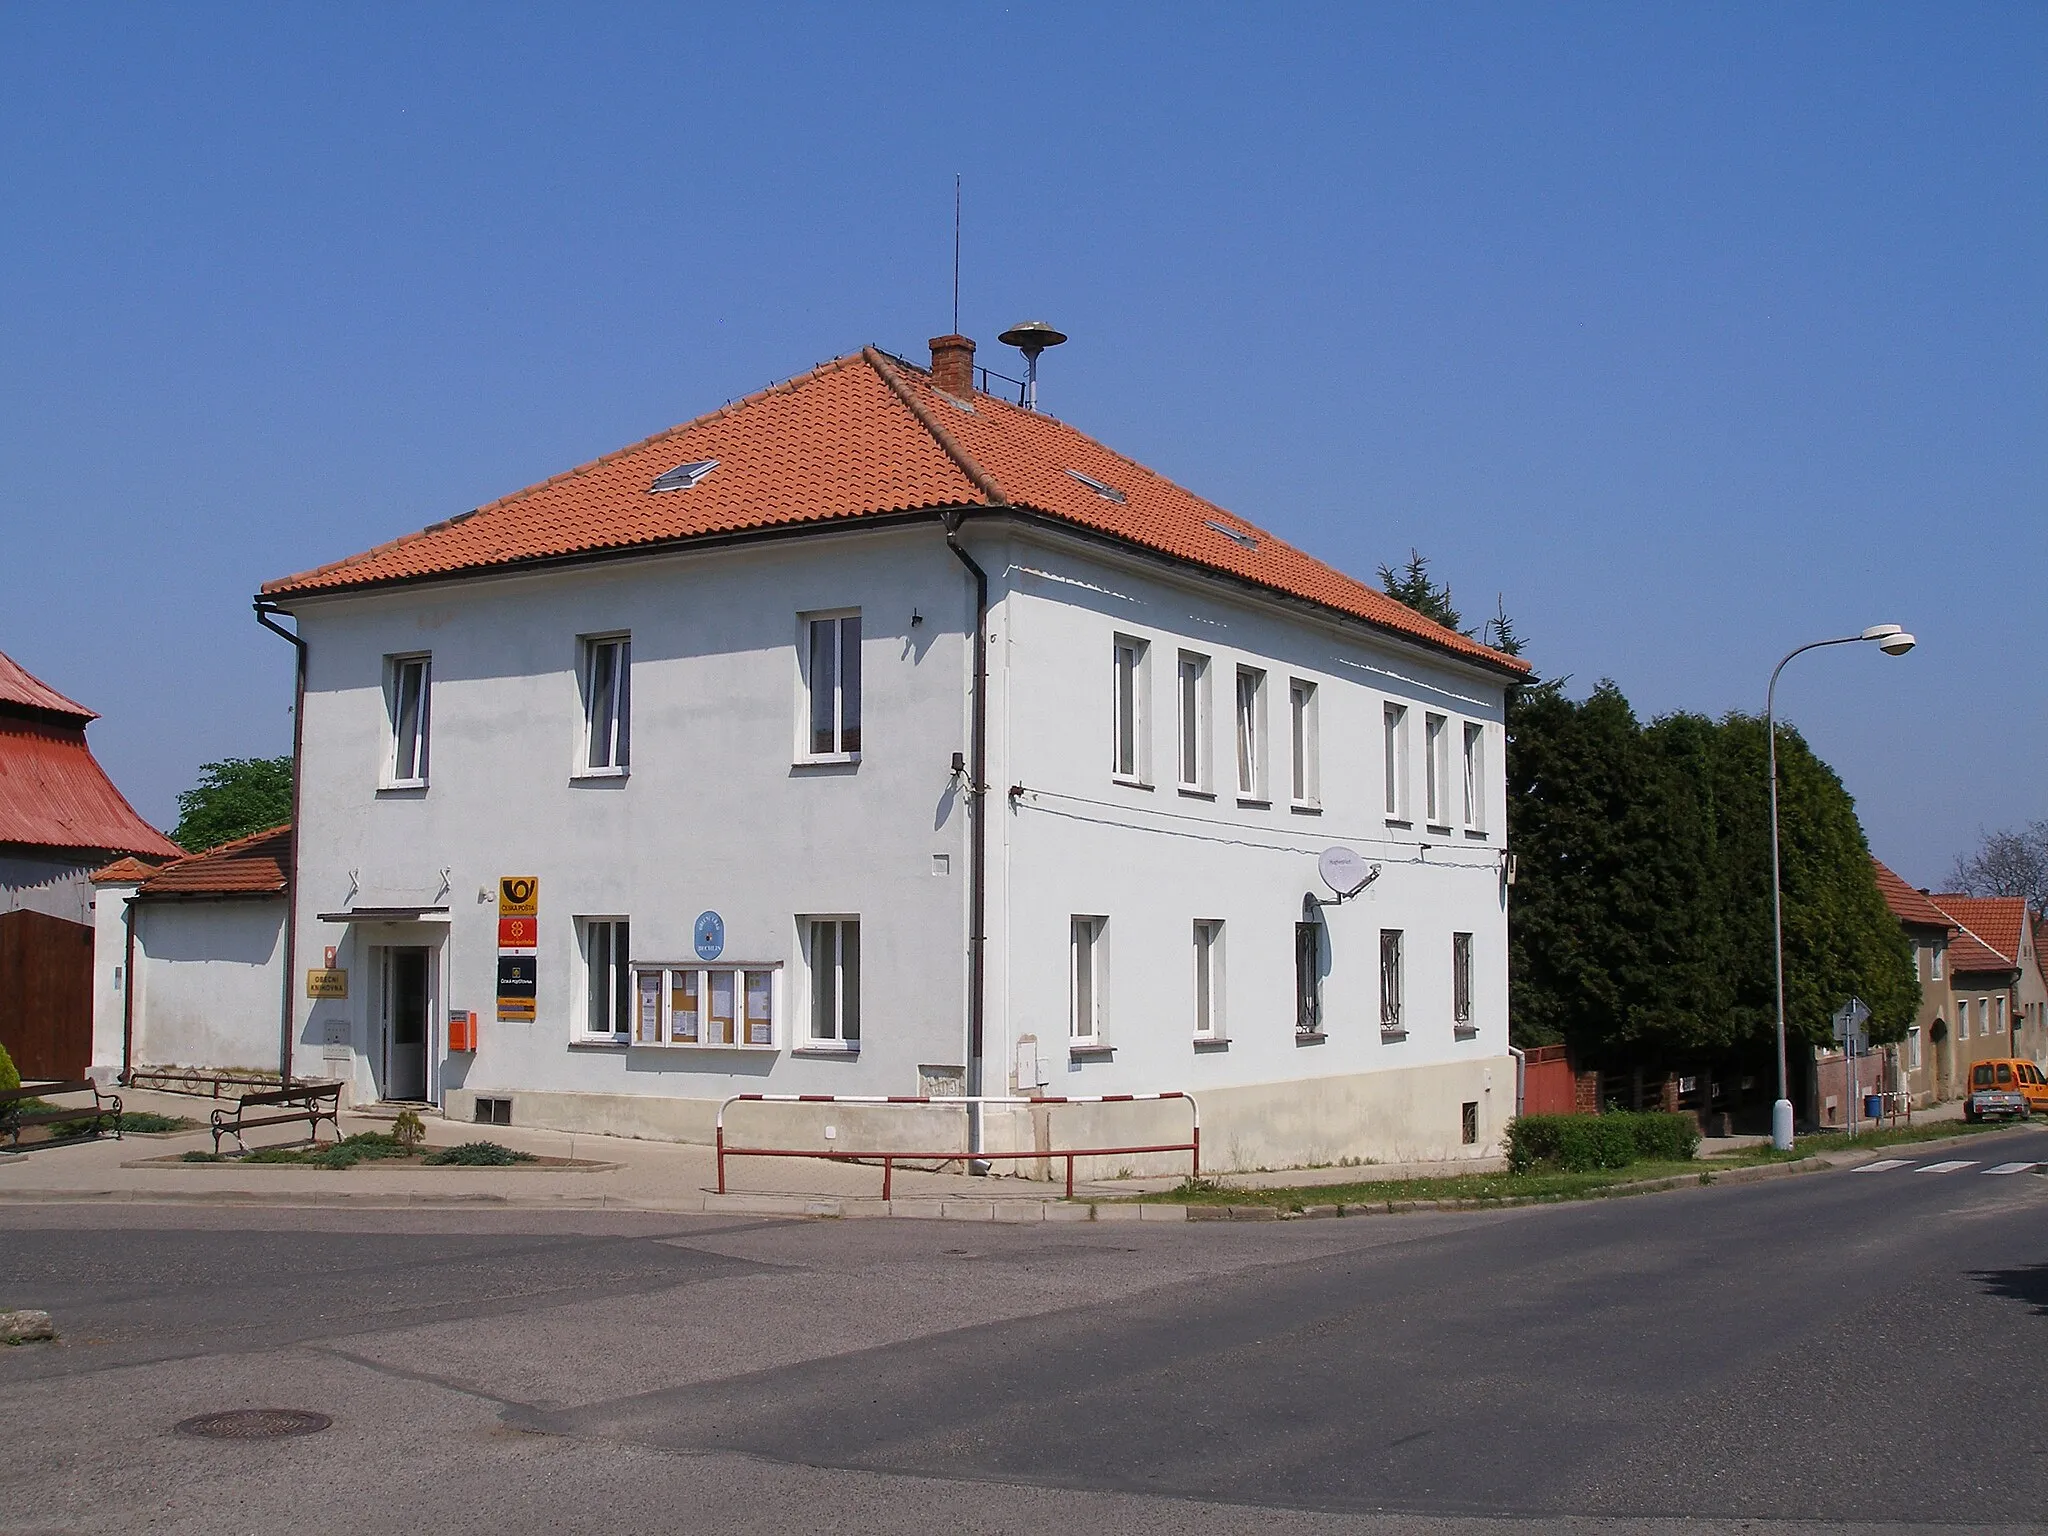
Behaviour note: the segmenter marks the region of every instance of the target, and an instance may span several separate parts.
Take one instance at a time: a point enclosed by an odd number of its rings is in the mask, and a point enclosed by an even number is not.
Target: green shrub
[[[532,1154],[513,1150],[489,1141],[473,1141],[430,1152],[423,1160],[424,1164],[438,1166],[502,1166],[535,1160]]]
[[[181,1154],[180,1160],[187,1163],[218,1163],[226,1160],[221,1154],[202,1150],[189,1150]]]
[[[1634,1139],[1637,1157],[1644,1160],[1659,1161],[1688,1161],[1694,1157],[1701,1139],[1698,1123],[1692,1115],[1680,1112],[1644,1112],[1626,1115]]]
[[[175,1132],[192,1128],[198,1123],[187,1118],[167,1116],[151,1112],[123,1112],[119,1117],[119,1127],[122,1132],[151,1133]],[[54,1140],[89,1134],[99,1122],[90,1116],[79,1120],[54,1123],[49,1130]]]
[[[21,1084],[20,1075],[4,1045],[0,1045],[0,1092],[19,1088]]]
[[[1511,1120],[1507,1135],[1509,1165],[1514,1172],[1527,1172],[1540,1167],[1569,1173],[1622,1168],[1637,1160],[1680,1161],[1692,1159],[1700,1138],[1697,1126],[1690,1115],[1658,1112],[1636,1113],[1621,1112],[1598,1115],[1527,1115]]]

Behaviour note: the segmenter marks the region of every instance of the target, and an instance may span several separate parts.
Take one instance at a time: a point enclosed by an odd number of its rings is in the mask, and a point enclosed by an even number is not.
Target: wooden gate
[[[92,1055],[92,976],[94,933],[92,927],[34,911],[18,910],[0,914],[0,1039],[23,1079],[83,1079]]]
[[[1564,1045],[1530,1048],[1526,1053],[1523,1089],[1523,1112],[1529,1114],[1568,1114],[1578,1112],[1581,1107],[1577,1101],[1575,1076]]]

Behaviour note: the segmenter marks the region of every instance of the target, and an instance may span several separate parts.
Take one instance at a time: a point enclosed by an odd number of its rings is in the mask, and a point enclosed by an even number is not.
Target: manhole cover
[[[303,1410],[251,1409],[226,1411],[195,1416],[179,1422],[175,1427],[178,1432],[208,1438],[235,1440],[285,1437],[315,1433],[330,1427],[332,1420],[326,1415]]]

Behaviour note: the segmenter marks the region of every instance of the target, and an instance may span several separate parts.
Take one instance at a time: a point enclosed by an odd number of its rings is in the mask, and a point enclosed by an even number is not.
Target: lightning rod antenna
[[[961,176],[956,172],[955,199],[955,236],[953,258],[953,334],[959,334],[959,301],[961,234]]]

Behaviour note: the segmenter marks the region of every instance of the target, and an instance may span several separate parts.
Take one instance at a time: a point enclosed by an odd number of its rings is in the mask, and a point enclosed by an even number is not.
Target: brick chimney
[[[936,387],[959,398],[971,399],[975,393],[973,382],[973,358],[976,343],[965,335],[951,334],[930,339],[931,375]]]

